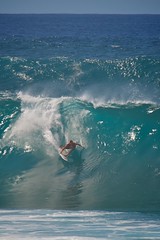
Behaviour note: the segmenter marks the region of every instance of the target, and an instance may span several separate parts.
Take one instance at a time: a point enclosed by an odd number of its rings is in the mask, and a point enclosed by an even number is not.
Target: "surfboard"
[[[63,160],[68,161],[68,157],[65,156],[68,154],[68,153],[70,149],[64,149],[62,153],[60,153],[62,149],[62,147],[59,147],[59,154]]]

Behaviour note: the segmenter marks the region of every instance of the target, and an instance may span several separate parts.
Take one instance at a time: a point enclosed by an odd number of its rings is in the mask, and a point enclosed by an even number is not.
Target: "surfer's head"
[[[72,139],[71,141],[70,139],[70,143],[73,143]]]

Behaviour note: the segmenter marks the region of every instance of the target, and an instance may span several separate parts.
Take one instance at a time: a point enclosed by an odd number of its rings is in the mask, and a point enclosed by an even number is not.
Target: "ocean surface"
[[[160,98],[160,15],[19,15],[5,15],[0,15],[0,190],[0,239],[37,239],[53,238],[59,239],[160,239]],[[71,139],[82,144],[86,149],[77,148],[66,162],[58,155],[58,147],[67,143]]]

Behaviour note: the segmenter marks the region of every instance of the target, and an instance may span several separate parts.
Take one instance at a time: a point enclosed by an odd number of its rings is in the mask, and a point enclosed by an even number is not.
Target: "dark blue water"
[[[160,144],[159,140],[160,132],[160,15],[0,15],[0,157],[0,208],[51,209],[76,209],[126,211],[153,211],[158,212],[160,208],[160,195],[159,191],[160,179]],[[67,164],[59,157],[58,147],[66,143],[70,138],[85,146],[85,151],[77,148]]]

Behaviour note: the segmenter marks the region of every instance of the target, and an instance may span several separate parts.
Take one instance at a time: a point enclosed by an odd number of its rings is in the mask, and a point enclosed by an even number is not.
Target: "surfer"
[[[63,147],[62,148],[60,153],[63,154],[63,151],[66,149],[70,149],[70,151],[66,154],[68,155],[64,155],[67,157],[76,147],[77,146],[79,146],[83,148],[84,147],[80,144],[75,142],[74,143],[71,139],[69,143],[68,143]]]

